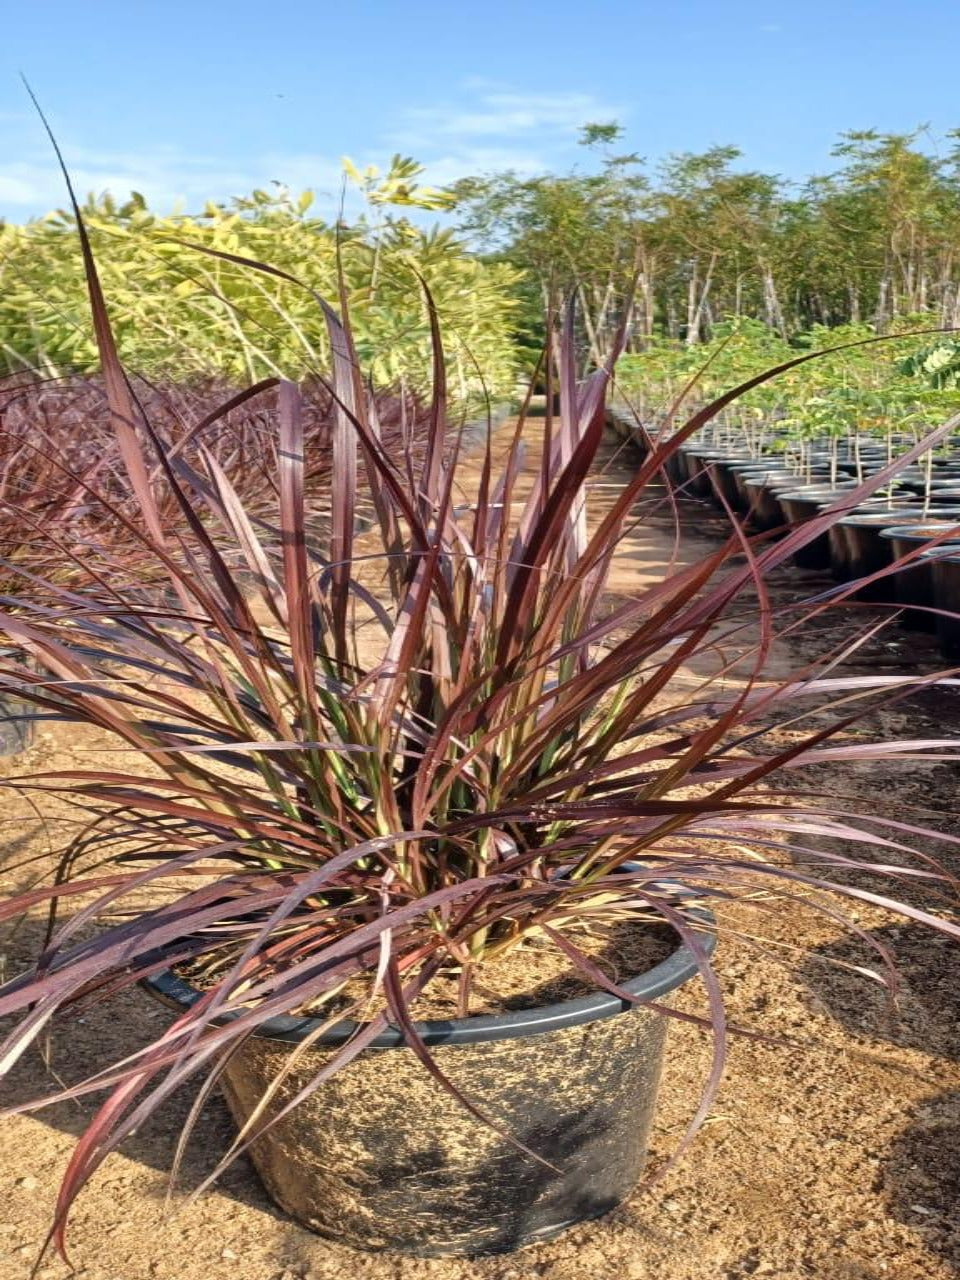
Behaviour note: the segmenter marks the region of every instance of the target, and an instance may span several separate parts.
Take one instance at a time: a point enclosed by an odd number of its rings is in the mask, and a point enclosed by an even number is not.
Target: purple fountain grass
[[[54,720],[100,728],[128,750],[125,764],[9,779],[9,785],[64,794],[97,815],[46,882],[0,904],[0,921],[39,907],[51,910],[48,936],[34,967],[0,986],[0,1016],[21,1015],[0,1045],[0,1072],[6,1073],[58,1016],[86,1001],[103,1000],[173,965],[203,962],[211,980],[188,1010],[132,1056],[11,1111],[105,1090],[108,1095],[77,1145],[58,1198],[53,1236],[61,1250],[71,1203],[103,1159],[187,1078],[209,1072],[204,1098],[227,1057],[273,1015],[308,1009],[331,1025],[353,1015],[361,1024],[315,1079],[312,1088],[356,1056],[390,1023],[446,1087],[416,1024],[417,1001],[439,974],[457,973],[464,1014],[476,973],[536,935],[550,939],[593,984],[624,994],[581,949],[575,927],[584,920],[665,920],[695,954],[707,992],[715,1060],[693,1127],[706,1115],[724,1064],[725,1009],[704,938],[703,907],[812,893],[818,908],[843,920],[842,899],[891,909],[960,938],[956,923],[900,898],[890,884],[924,882],[947,902],[957,886],[946,870],[909,846],[923,831],[839,812],[833,802],[777,786],[777,772],[819,762],[917,756],[956,759],[956,739],[830,745],[880,693],[902,695],[904,682],[831,675],[836,658],[776,681],[766,671],[778,625],[765,588],[769,573],[838,517],[829,511],[778,542],[748,539],[739,528],[708,557],[614,605],[604,587],[635,505],[679,444],[768,371],[696,413],[677,436],[659,442],[593,529],[585,519],[590,475],[604,431],[604,399],[616,361],[576,382],[572,311],[552,349],[561,402],[525,498],[518,491],[528,414],[522,411],[499,468],[489,430],[466,485],[463,430],[448,425],[441,337],[428,293],[436,378],[422,459],[396,459],[359,372],[348,317],[323,304],[333,353],[330,536],[325,551],[309,543],[307,489],[313,463],[300,388],[277,385],[269,503],[240,493],[223,460],[201,435],[183,449],[151,417],[117,359],[105,302],[77,210],[124,500],[110,510],[134,557],[168,588],[162,606],[106,578],[77,593],[49,579],[40,604],[25,572],[23,596],[0,614],[0,627],[32,662],[0,661],[0,684]],[[742,627],[744,610],[756,617],[756,636],[733,666],[741,687],[730,691],[726,666],[685,699],[680,673],[716,646],[718,626]],[[224,1159],[243,1151],[278,1116],[256,1113]],[[358,540],[355,516],[362,482],[370,497],[374,526]],[[87,504],[107,501],[95,482],[73,470]],[[778,746],[770,730],[788,721],[798,740]],[[886,483],[891,467],[852,494],[854,501]],[[956,424],[949,424],[901,460],[903,466]],[[825,836],[842,843],[843,855],[817,847]],[[145,887],[158,894],[155,906],[136,905]],[[851,883],[851,871],[888,885]],[[800,733],[809,706],[818,719]]]

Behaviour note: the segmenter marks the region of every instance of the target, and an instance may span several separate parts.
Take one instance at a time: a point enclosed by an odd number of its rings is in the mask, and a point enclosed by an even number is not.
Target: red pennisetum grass
[[[614,554],[638,502],[673,450],[744,388],[698,411],[678,435],[659,442],[592,531],[585,519],[588,477],[603,435],[604,398],[615,362],[577,383],[571,315],[550,352],[560,396],[528,494],[519,496],[524,413],[496,473],[489,436],[469,491],[462,483],[460,433],[447,422],[441,339],[434,319],[435,380],[422,459],[395,456],[359,374],[348,322],[321,300],[333,347],[330,530],[322,552],[307,545],[312,444],[302,390],[282,382],[262,427],[269,442],[269,491],[244,496],[212,446],[199,438],[185,450],[140,398],[118,362],[93,260],[83,240],[116,453],[110,519],[167,592],[162,608],[107,578],[78,592],[44,582],[55,609],[23,597],[0,625],[34,663],[0,662],[0,683],[54,719],[100,727],[129,749],[112,772],[97,768],[16,779],[15,785],[62,792],[102,813],[90,833],[65,852],[57,876],[0,906],[0,920],[38,906],[54,908],[48,941],[34,968],[0,986],[0,1015],[22,1015],[0,1046],[0,1072],[6,1072],[58,1014],[83,1000],[104,999],[169,965],[207,957],[217,979],[190,1010],[133,1056],[31,1105],[106,1089],[111,1092],[78,1144],[60,1192],[54,1235],[60,1247],[71,1203],[103,1158],[190,1075],[211,1071],[268,1017],[305,1007],[343,1017],[330,1003],[352,980],[370,1017],[332,1063],[344,1064],[391,1020],[437,1075],[414,1024],[417,997],[440,973],[457,970],[465,1008],[474,973],[535,934],[552,938],[595,984],[619,991],[577,945],[576,924],[588,919],[666,919],[697,955],[706,988],[717,1056],[697,1119],[705,1114],[723,1066],[724,1012],[696,907],[803,893],[830,912],[829,897],[888,907],[960,938],[960,927],[868,881],[922,881],[946,897],[956,886],[937,863],[910,855],[903,828],[855,818],[777,787],[777,772],[817,762],[917,754],[956,758],[956,740],[830,745],[884,684],[808,669],[772,682],[765,665],[778,625],[765,592],[767,574],[838,517],[834,509],[776,542],[750,540],[737,527],[717,551],[611,609],[604,587]],[[740,689],[729,690],[724,669],[684,697],[680,670],[709,650],[734,610],[757,617],[756,640],[736,666]],[[360,549],[355,528],[362,476],[375,520]],[[224,1159],[232,1158],[277,1118],[254,1117]],[[892,467],[846,498],[852,504],[887,481]],[[793,743],[779,746],[770,726],[789,717]],[[157,894],[156,906],[132,905],[146,887]],[[818,847],[825,835],[839,840],[843,854]],[[79,898],[84,908],[65,920],[61,909]],[[257,583],[259,604],[250,603],[245,578]],[[905,466],[953,423],[901,460]]]
[[[90,581],[85,568],[96,555],[132,553],[126,529],[115,517],[115,510],[136,521],[139,509],[135,496],[130,493],[104,388],[97,379],[79,377],[44,381],[19,375],[0,382],[0,557],[24,567],[43,569],[53,550],[50,536],[55,529],[63,545],[76,548],[76,557],[61,565],[59,581]],[[264,382],[255,396],[211,382],[189,386],[152,384],[139,380],[132,383],[138,404],[169,443],[172,456],[196,464],[202,450],[228,478],[251,514],[258,507],[267,514],[276,500],[275,379]],[[311,462],[303,475],[312,536],[321,532],[328,517],[335,404],[328,389],[316,383],[303,388],[304,441]],[[373,398],[385,451],[396,457],[421,455],[426,441],[427,409],[408,393],[378,392]],[[159,520],[168,528],[177,522],[178,506],[169,492],[158,501]],[[361,493],[361,502],[369,508],[369,497]]]

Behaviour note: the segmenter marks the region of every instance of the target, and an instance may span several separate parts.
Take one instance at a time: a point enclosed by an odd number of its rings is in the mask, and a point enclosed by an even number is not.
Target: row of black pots
[[[859,598],[892,601],[902,607],[901,624],[910,629],[936,632],[941,653],[950,661],[960,658],[960,509],[951,512],[949,519],[929,520],[901,510],[854,514],[839,521],[833,531],[838,554],[833,573],[838,579],[850,581],[874,576],[907,557],[912,558],[898,570],[864,583],[856,592]]]
[[[889,463],[888,451],[884,446],[863,444],[856,454],[844,450],[834,454],[831,449],[807,453],[800,471],[789,466],[784,455],[758,457],[750,452],[689,441],[682,445],[668,461],[666,468],[673,481],[702,496],[709,496],[714,476],[723,486],[730,470],[766,470],[792,480],[794,485],[816,482],[844,484],[876,473]],[[949,454],[933,460],[929,467],[916,464],[904,468],[898,475],[897,486],[920,495],[936,489],[954,488],[960,492],[960,455]]]
[[[857,591],[857,598],[892,602],[902,607],[900,619],[905,627],[937,632],[941,653],[949,660],[960,659],[960,582],[960,483],[948,474],[958,467],[954,459],[940,460],[931,480],[920,468],[907,468],[879,495],[857,503],[827,531],[796,552],[792,558],[799,569],[830,570],[839,582],[868,579]],[[796,526],[839,504],[859,483],[850,475],[851,459],[839,459],[840,480],[818,475],[815,483],[802,484],[777,460],[742,457],[696,445],[678,451],[674,478],[690,492],[712,497],[723,506],[748,517],[753,526],[766,531]],[[885,465],[886,457],[856,460],[861,471],[872,472]],[[885,572],[895,562],[913,553],[912,558],[896,573]],[[915,553],[935,538],[939,543],[925,552]]]

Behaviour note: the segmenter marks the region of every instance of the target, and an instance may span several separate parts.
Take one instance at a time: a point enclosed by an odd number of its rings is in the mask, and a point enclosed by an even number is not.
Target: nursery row
[[[13,597],[24,592],[23,570],[51,573],[51,559],[58,558],[57,585],[88,583],[97,575],[146,587],[152,575],[148,558],[136,555],[136,540],[130,538],[130,522],[140,522],[140,503],[129,483],[116,427],[101,380],[76,377],[46,382],[32,378],[9,378],[0,384],[0,589]],[[268,540],[271,512],[277,496],[276,381],[270,379],[242,393],[213,380],[191,386],[134,382],[137,400],[173,468],[182,474],[212,467],[219,487],[240,497]],[[319,383],[304,389],[302,409],[305,450],[304,478],[308,522],[319,535],[329,512],[335,406],[332,393]],[[412,396],[382,393],[370,398],[370,410],[386,454],[397,459],[421,457],[427,428],[427,412]],[[165,488],[160,499],[160,522],[173,534],[183,525],[184,512],[173,491]],[[362,489],[357,499],[361,514],[369,507],[369,494]],[[222,548],[227,560],[236,561],[235,548]],[[207,519],[202,505],[196,515]]]
[[[857,440],[853,449],[833,441],[812,441],[802,476],[781,457],[693,440],[677,448],[665,467],[682,493],[712,501],[745,520],[750,528],[775,536],[831,510],[841,513],[824,531],[794,552],[791,560],[799,569],[829,571],[839,583],[856,585],[844,589],[849,598],[896,605],[902,626],[937,633],[940,650],[947,660],[960,659],[960,450],[949,450],[929,461],[929,465],[904,467],[877,490],[864,493],[864,486],[888,466],[887,445]]]
[[[902,319],[899,332],[880,337],[870,325],[816,326],[788,342],[763,324],[743,319],[716,326],[713,340],[692,349],[677,342],[655,341],[642,353],[623,357],[616,372],[619,398],[640,420],[671,428],[692,410],[780,365],[777,376],[750,388],[725,407],[711,425],[709,441],[757,454],[783,454],[797,471],[811,471],[842,450],[856,457],[862,440],[882,443],[887,459],[933,430],[959,409],[960,343],[948,335],[930,333],[937,321],[930,315],[920,314]],[[817,358],[798,362],[798,358],[816,350]],[[835,461],[831,479],[837,479]]]

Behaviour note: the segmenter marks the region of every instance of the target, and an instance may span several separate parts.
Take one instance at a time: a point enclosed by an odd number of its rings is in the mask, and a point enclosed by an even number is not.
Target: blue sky
[[[748,0],[485,0],[354,0],[272,3],[267,0],[125,0],[38,0],[6,6],[0,55],[0,216],[17,221],[62,203],[62,192],[48,146],[18,78],[24,71],[48,113],[81,189],[141,190],[160,207],[181,198],[189,209],[275,180],[321,192],[321,206],[333,208],[342,153],[363,164],[382,163],[396,150],[423,160],[434,183],[507,166],[529,173],[585,162],[575,132],[587,120],[621,120],[630,148],[654,161],[669,153],[731,142],[743,148],[745,165],[796,178],[831,167],[830,148],[841,129],[870,127],[897,132],[929,124],[933,147],[946,129],[960,125],[960,94],[956,93],[960,6],[951,0],[779,3]]]

